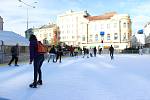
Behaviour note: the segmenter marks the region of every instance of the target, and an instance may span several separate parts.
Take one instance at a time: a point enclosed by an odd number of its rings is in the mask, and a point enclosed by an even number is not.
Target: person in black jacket
[[[114,49],[112,45],[111,45],[109,49],[110,53],[111,61],[114,57],[113,58],[114,50]]]
[[[94,53],[95,58],[96,56],[97,50],[95,46],[93,49]]]
[[[58,45],[57,51],[56,62],[57,62],[58,58],[60,63],[61,63],[61,57],[63,53],[62,49],[60,45]]]
[[[29,45],[30,53],[30,63],[31,65],[33,61],[34,71],[34,78],[33,83],[30,84],[29,87],[34,88],[38,87],[36,86],[38,85],[42,85],[43,84],[42,79],[42,74],[41,67],[43,63],[44,59],[44,54],[43,53],[39,53],[38,50],[38,42],[36,36],[32,34],[32,36],[31,34],[29,39],[30,43]]]
[[[53,61],[54,62],[55,62],[54,59],[55,59],[56,51],[55,46],[53,45],[49,52],[49,56],[48,61],[49,62],[52,57]]]
[[[10,67],[11,65],[11,64],[15,59],[15,66],[20,66],[16,63],[18,62],[19,50],[19,45],[17,44],[11,48],[11,50],[12,58],[8,64]]]

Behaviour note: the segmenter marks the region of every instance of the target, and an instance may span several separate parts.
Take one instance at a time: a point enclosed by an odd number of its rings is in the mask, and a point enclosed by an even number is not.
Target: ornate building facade
[[[60,41],[64,42],[69,45],[79,46],[82,47],[84,46],[89,47],[93,47],[93,46],[105,48],[111,46],[109,45],[113,45],[116,49],[123,49],[129,47],[130,47],[131,32],[131,20],[129,15],[127,14],[118,14],[115,12],[106,13],[102,15],[98,16],[92,16],[86,11],[75,12],[73,11],[69,11],[57,17],[57,23],[60,29]]]
[[[57,43],[59,40],[59,31],[57,30],[59,30],[57,26],[55,25],[57,24],[50,24],[48,25],[44,25],[39,28],[32,28],[28,30],[24,33],[26,33],[26,38],[29,38],[30,34],[32,34],[36,35],[37,39],[43,43],[49,45],[55,44],[53,45],[57,44]]]

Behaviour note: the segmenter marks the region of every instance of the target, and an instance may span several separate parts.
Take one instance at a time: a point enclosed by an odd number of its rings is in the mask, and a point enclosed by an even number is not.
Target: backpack
[[[37,43],[37,52],[41,54],[43,54],[47,52],[47,50],[45,46],[46,45],[43,45],[39,40]]]

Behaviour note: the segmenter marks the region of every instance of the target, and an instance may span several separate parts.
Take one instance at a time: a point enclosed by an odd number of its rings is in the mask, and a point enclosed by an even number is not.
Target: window
[[[73,39],[76,37],[72,36],[72,40]]]
[[[92,35],[90,35],[90,38],[92,38]]]
[[[104,29],[104,25],[102,23],[101,25],[101,29]]]
[[[114,35],[114,40],[117,40],[118,38],[118,34],[116,32]]]
[[[117,23],[114,23],[114,28],[117,28]]]
[[[82,37],[82,41],[85,41],[85,36],[83,35]]]
[[[110,29],[110,24],[107,24],[107,29]]]
[[[126,28],[126,23],[123,23],[123,27]]]
[[[123,41],[127,40],[126,39],[126,33],[124,33],[123,37]]]
[[[130,24],[128,22],[128,29],[130,29]]]
[[[96,34],[95,37],[95,41],[98,41],[98,34]]]
[[[110,34],[107,34],[107,40],[110,40]]]

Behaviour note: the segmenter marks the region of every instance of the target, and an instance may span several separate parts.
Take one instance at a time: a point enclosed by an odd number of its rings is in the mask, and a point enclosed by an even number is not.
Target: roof
[[[95,16],[90,16],[86,17],[89,21],[96,20],[100,20],[109,19],[115,15],[116,14],[118,13],[115,12],[111,12],[107,13],[103,14],[105,15]]]
[[[21,46],[28,46],[29,44],[29,40],[22,36],[16,33],[9,31],[0,31],[0,44],[1,46],[1,41],[3,41],[4,45],[16,45],[17,43]]]

